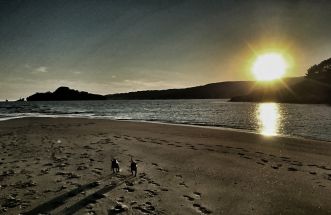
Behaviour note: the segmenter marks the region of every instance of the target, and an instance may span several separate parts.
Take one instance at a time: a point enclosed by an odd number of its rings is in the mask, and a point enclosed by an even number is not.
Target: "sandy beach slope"
[[[216,129],[148,123],[89,119],[57,118],[24,118],[0,122],[0,214],[116,214],[122,211],[125,214],[331,214],[331,142],[326,142],[280,137],[265,137],[256,134]],[[111,158],[118,158],[122,171],[118,174],[111,174],[110,165]],[[132,177],[129,171],[129,165],[131,155],[138,163],[138,177]]]

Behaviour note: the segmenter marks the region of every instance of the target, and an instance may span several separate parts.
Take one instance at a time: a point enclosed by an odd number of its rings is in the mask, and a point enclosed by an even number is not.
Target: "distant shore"
[[[331,197],[331,146],[329,142],[282,137],[265,137],[257,134],[223,129],[153,123],[97,119],[67,118],[23,118],[0,122],[0,167],[0,212],[7,214],[16,214],[24,212],[28,214],[48,213],[57,214],[85,214],[89,213],[106,214],[115,214],[119,209],[129,214],[254,214],[331,214],[331,207],[328,201]],[[128,168],[131,155],[138,163],[138,177],[131,177]],[[110,168],[111,157],[120,160],[121,172],[117,175],[112,175]]]

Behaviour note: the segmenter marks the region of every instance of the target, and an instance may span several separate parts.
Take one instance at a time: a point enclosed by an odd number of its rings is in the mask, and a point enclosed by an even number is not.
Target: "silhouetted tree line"
[[[67,87],[60,87],[57,89],[52,93],[53,92],[39,93],[35,93],[35,94],[28,97],[27,96],[27,101],[60,101],[79,100],[105,100],[106,98],[105,96],[94,94],[86,93],[88,92],[74,90]]]
[[[323,82],[329,84],[331,84],[331,58],[328,59],[323,61],[320,64],[316,65],[316,64],[309,68],[306,75],[307,78]]]

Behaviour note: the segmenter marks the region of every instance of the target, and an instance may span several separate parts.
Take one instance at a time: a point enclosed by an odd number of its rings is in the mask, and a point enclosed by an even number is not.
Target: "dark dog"
[[[119,163],[116,159],[112,159],[111,167],[113,172],[114,173],[118,173],[120,169],[119,164]]]
[[[131,174],[135,176],[137,175],[137,164],[131,157],[131,166],[130,164],[131,170]]]

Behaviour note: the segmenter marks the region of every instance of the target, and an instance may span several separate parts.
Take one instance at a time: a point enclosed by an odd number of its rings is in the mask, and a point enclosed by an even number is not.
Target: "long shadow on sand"
[[[38,206],[27,212],[22,213],[25,215],[27,215],[44,214],[49,212],[64,204],[65,204],[66,200],[67,200],[77,195],[82,192],[96,187],[100,185],[98,181],[94,181],[78,187],[72,190],[54,198]],[[104,177],[100,180],[104,180],[112,177],[114,175],[109,175]],[[116,184],[111,188],[113,189],[119,185],[121,185],[120,184]],[[96,192],[97,193],[100,191],[105,191],[104,188]],[[108,193],[111,189],[107,191]],[[124,183],[124,181],[121,183]],[[98,194],[95,195],[98,196]]]
[[[120,186],[126,182],[135,177],[130,175],[124,178],[120,181],[116,183],[109,185],[104,186],[103,188],[87,196],[71,206],[62,210],[57,214],[63,214],[70,215],[75,213],[84,207],[91,203],[95,203],[97,200],[105,197],[104,194],[109,192],[119,186]]]

